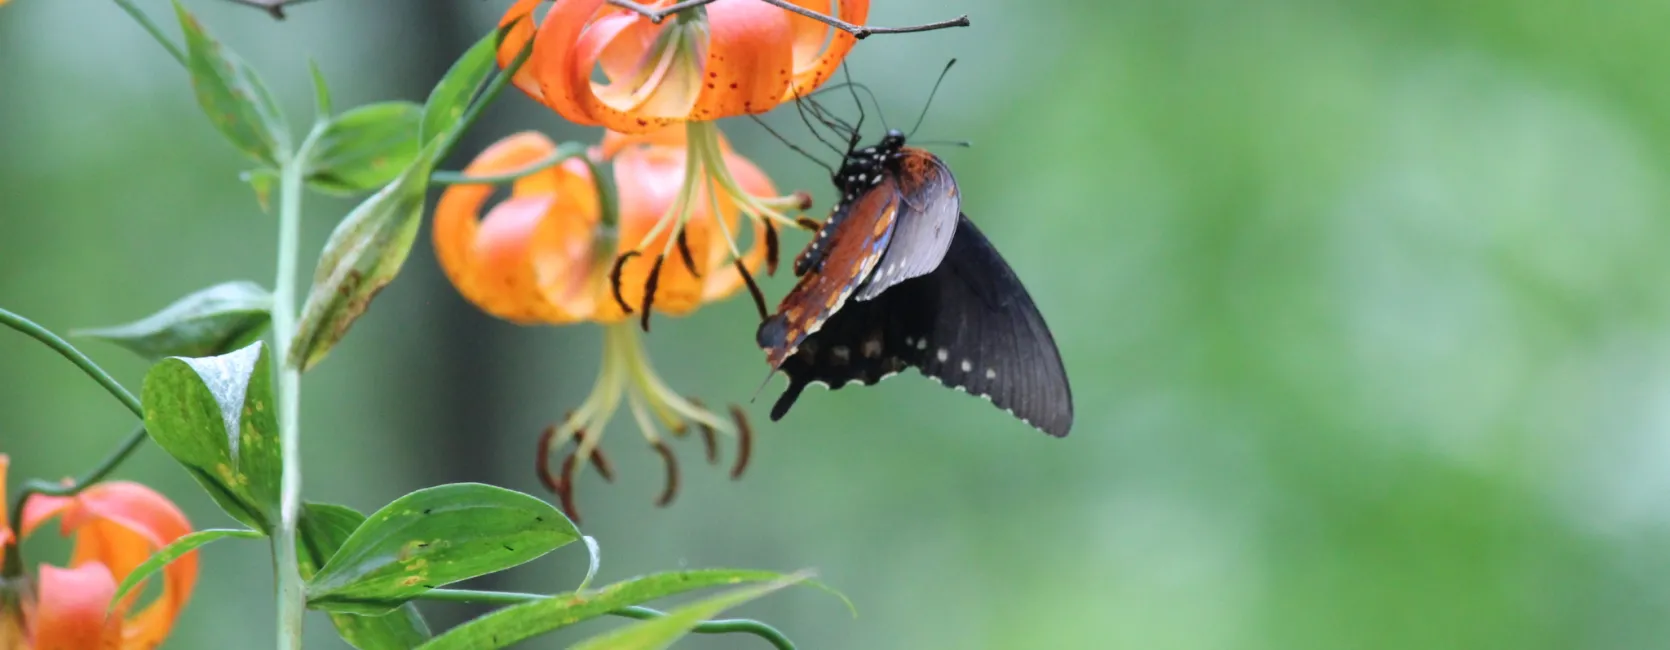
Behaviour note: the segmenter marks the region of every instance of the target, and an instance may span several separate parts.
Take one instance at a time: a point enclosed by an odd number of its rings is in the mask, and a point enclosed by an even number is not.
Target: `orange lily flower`
[[[545,0],[519,0],[505,13],[500,26],[511,26],[499,45],[498,62],[505,68],[533,39],[532,53],[513,80],[519,88],[572,122],[627,133],[643,133],[669,124],[767,112],[781,103],[809,93],[829,79],[857,41],[853,36],[823,23],[756,0],[722,0],[680,12],[655,25],[637,12],[606,4],[605,0],[556,0],[540,22],[533,19],[536,7]],[[867,16],[870,0],[841,0],[836,18],[861,25]],[[796,0],[792,3],[822,15],[831,15],[831,0]],[[673,4],[672,0],[642,3],[657,8]],[[594,69],[600,68],[606,82],[593,81]]]
[[[735,426],[673,391],[653,371],[630,313],[653,310],[678,316],[734,294],[768,256],[767,228],[756,220],[750,249],[740,252],[733,237],[746,202],[762,202],[755,195],[774,195],[776,190],[763,172],[719,141],[717,156],[737,185],[737,192],[687,181],[694,161],[680,128],[640,135],[609,134],[582,159],[577,157],[518,177],[507,197],[479,216],[493,188],[486,184],[452,184],[435,207],[434,242],[442,270],[465,298],[490,315],[523,324],[567,324],[591,320],[605,327],[600,376],[587,401],[542,437],[538,464],[543,478],[573,517],[572,491],[575,468],[589,460],[608,478],[608,465],[597,449],[604,427],[625,398],[643,435],[668,464],[669,484],[661,503],[669,502],[676,487],[676,465],[654,422],[680,436],[695,422],[711,447],[713,431],[748,435],[737,408]],[[558,148],[540,133],[522,132],[493,144],[463,170],[468,177],[514,174],[552,159]],[[589,164],[610,164],[619,198],[618,215],[607,215]],[[640,242],[661,252],[651,260],[639,255],[615,264],[620,241]],[[558,473],[550,470],[549,451],[574,439],[580,444]],[[763,200],[778,209],[791,209],[804,201],[800,195]],[[669,212],[682,229],[662,228]]]
[[[156,551],[191,531],[191,524],[171,501],[149,488],[132,482],[116,481],[96,484],[71,497],[32,496],[25,502],[18,536],[27,537],[43,522],[59,516],[63,535],[76,537],[69,569],[42,564],[32,585],[19,575],[0,582],[0,610],[0,617],[0,650],[139,649],[155,648],[166,638],[195,585],[198,569],[195,551],[180,557],[163,570],[163,585],[160,595],[136,612],[132,611],[141,590],[136,588],[112,609],[111,600],[120,582]],[[0,527],[1,552],[16,552],[12,532]],[[0,504],[5,504],[4,481],[8,458],[0,454]],[[5,515],[4,505],[0,505],[0,519]],[[8,595],[17,599],[8,603]]]

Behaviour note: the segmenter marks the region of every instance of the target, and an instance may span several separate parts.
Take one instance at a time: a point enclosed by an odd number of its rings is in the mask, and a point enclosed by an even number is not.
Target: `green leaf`
[[[392,101],[366,105],[350,110],[330,121],[314,150],[315,154],[308,164],[307,181],[318,190],[339,194],[358,193],[384,185],[398,177],[419,155],[418,129],[422,116],[422,108],[413,102]]]
[[[330,613],[331,619],[341,637],[357,650],[405,650],[419,646],[431,637],[429,629],[414,604],[406,603],[394,611],[383,615],[371,616],[342,613]],[[309,502],[304,505],[298,530],[301,568],[304,579],[311,578],[319,567],[324,565],[366,519],[364,515],[346,506]]]
[[[170,356],[200,357],[221,354],[245,346],[259,337],[269,324],[272,298],[269,292],[258,284],[246,280],[219,284],[187,295],[146,318],[122,325],[73,331],[72,335],[110,341],[153,361]]]
[[[111,599],[112,604],[120,602],[124,595],[136,587],[152,574],[188,553],[211,542],[230,537],[251,538],[258,539],[264,537],[262,533],[252,530],[230,529],[209,529],[190,533],[181,537],[159,550],[138,566],[124,579]]]
[[[376,294],[396,276],[408,254],[421,224],[432,149],[425,149],[397,179],[367,198],[339,223],[323,249],[286,363],[305,371],[323,359],[365,310]]]
[[[333,114],[332,101],[328,86],[321,70],[313,59],[309,59],[309,68],[314,87],[316,120],[328,120]]]
[[[268,355],[264,344],[258,342],[221,356],[194,358],[172,357],[155,364],[145,376],[142,393],[145,425],[152,439],[190,472],[224,511],[251,528],[270,535],[276,522],[282,459],[280,455]]]
[[[544,501],[522,493],[482,484],[460,483],[422,489],[403,496],[371,515],[341,546],[328,562],[307,583],[308,606],[331,611],[380,614],[419,594],[442,585],[503,570],[532,560],[581,537],[567,517]]]
[[[573,595],[560,595],[498,609],[453,628],[422,647],[426,650],[499,648],[587,620],[605,615],[614,610],[669,596],[712,587],[754,582],[768,582],[786,579],[785,575],[777,572],[753,570],[709,569],[655,574],[631,579],[594,591]]]
[[[176,0],[174,4],[187,46],[187,66],[198,102],[210,120],[234,146],[251,158],[270,167],[280,167],[279,159],[289,147],[289,136],[282,113],[258,75],[231,51],[210,36],[199,22]]]
[[[689,633],[696,625],[728,609],[792,585],[807,578],[810,573],[802,572],[773,582],[730,590],[672,610],[662,617],[642,621],[589,639],[571,647],[571,650],[661,650]]]
[[[496,29],[480,39],[457,60],[433,89],[425,104],[421,123],[420,138],[426,145],[451,130],[463,116],[471,102],[496,67],[496,51],[503,30]]]

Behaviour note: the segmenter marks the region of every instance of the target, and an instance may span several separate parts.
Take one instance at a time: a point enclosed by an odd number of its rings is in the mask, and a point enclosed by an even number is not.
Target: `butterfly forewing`
[[[888,244],[899,209],[898,193],[889,186],[880,191],[866,193],[852,208],[852,212],[837,225],[826,239],[828,243],[821,264],[816,271],[803,275],[780,304],[776,313],[761,324],[757,332],[757,343],[767,351],[768,363],[775,370],[790,356],[808,335],[817,332],[827,319],[839,312],[866,277],[870,275]]]
[[[858,301],[870,300],[902,281],[921,276],[938,268],[957,230],[960,211],[960,195],[952,173],[938,158],[921,149],[905,147],[890,162],[901,205],[893,234],[886,250],[872,274],[854,296]]]
[[[1018,278],[977,228],[959,214],[954,236],[941,264],[929,274],[900,282],[871,301],[853,302],[829,318],[816,333],[804,339],[798,351],[780,365],[791,384],[771,410],[773,421],[785,415],[805,386],[819,381],[835,389],[853,380],[868,385],[909,366],[945,384],[989,399],[997,406],[1051,435],[1066,436],[1073,419],[1072,395],[1059,354],[1045,322]]]

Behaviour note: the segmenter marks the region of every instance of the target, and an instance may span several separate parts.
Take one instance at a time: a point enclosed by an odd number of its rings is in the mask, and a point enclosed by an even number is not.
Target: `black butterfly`
[[[801,280],[757,331],[757,343],[765,350],[772,369],[789,375],[790,384],[770,412],[774,422],[784,416],[806,386],[817,382],[837,389],[854,380],[868,386],[911,366],[946,385],[979,395],[1050,435],[1066,436],[1073,420],[1071,392],[1058,351],[1045,322],[1021,282],[983,234],[961,212],[956,182],[943,162],[924,150],[906,146],[903,133],[891,129],[879,145],[849,151],[834,181],[843,194],[841,202],[794,265]]]

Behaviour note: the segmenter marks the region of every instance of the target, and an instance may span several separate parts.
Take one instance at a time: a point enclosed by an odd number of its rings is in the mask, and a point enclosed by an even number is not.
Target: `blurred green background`
[[[1052,326],[1074,384],[1078,422],[1068,439],[1049,439],[976,400],[909,374],[874,390],[812,391],[783,423],[764,421],[781,378],[751,405],[759,436],[751,472],[738,483],[699,463],[699,444],[684,441],[685,490],[668,510],[651,506],[662,472],[622,412],[606,442],[625,479],[609,486],[589,475],[579,488],[586,530],[603,544],[603,580],[680,567],[813,568],[857,603],[859,618],[816,590],[793,590],[737,611],[774,623],[807,648],[1649,648],[1670,636],[1670,316],[1665,245],[1670,242],[1670,46],[1666,0],[1106,1],[877,1],[871,23],[897,25],[971,14],[973,28],[864,40],[848,62],[897,124],[914,118],[945,58],[958,57],[918,139],[973,139],[973,149],[937,148],[959,176],[966,208],[1022,276]],[[271,282],[275,225],[236,178],[244,163],[198,113],[183,72],[112,3],[15,0],[0,13],[0,304],[58,330],[128,321],[198,288],[229,278]],[[520,328],[477,313],[439,275],[426,229],[403,274],[303,388],[306,495],[371,510],[418,486],[473,479],[543,495],[530,464],[536,432],[585,397],[597,365],[596,328]],[[299,128],[310,102],[306,59],[318,59],[342,107],[382,98],[419,99],[457,54],[495,22],[505,0],[323,0],[296,7],[284,23],[224,2],[188,3],[274,85]],[[21,335],[0,335],[0,450],[13,455],[13,479],[78,474],[128,431],[132,417],[69,364]],[[669,383],[715,403],[748,401],[763,374],[748,303],[735,300],[659,326],[649,345]],[[169,648],[264,647],[274,635],[270,564],[264,545],[223,543],[203,551],[204,577]],[[828,178],[746,120],[730,120],[727,134],[785,188],[809,188],[829,206]],[[230,523],[158,449],[146,446],[119,474],[164,489],[204,528]],[[559,139],[595,139],[511,92],[448,166],[515,129],[541,128]],[[583,571],[583,551],[572,548],[470,586],[548,592],[572,588]],[[350,202],[310,198],[304,243],[314,252]],[[145,366],[121,350],[89,341],[84,348],[136,390]],[[753,637],[703,637],[681,648],[763,648]],[[524,645],[553,648],[619,622],[609,620]],[[324,616],[309,615],[309,645],[339,647]],[[437,630],[482,610],[425,606]],[[768,119],[805,139],[792,112]],[[782,276],[765,286],[773,300],[789,287]],[[166,3],[144,0],[145,9],[168,20]]]

